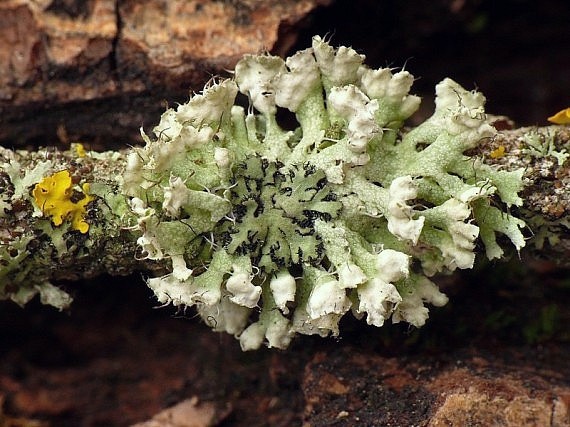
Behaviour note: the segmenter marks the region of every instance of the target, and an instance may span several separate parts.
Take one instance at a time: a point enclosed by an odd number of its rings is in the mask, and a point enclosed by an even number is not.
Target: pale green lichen
[[[480,236],[490,260],[504,254],[497,242],[497,234],[504,234],[518,250],[526,244],[520,229],[525,225],[506,209],[521,205],[522,171],[501,171],[463,153],[495,134],[484,113],[484,95],[468,91],[447,78],[436,87],[436,109],[432,117],[406,134],[399,132],[403,123],[418,107],[420,99],[409,93],[414,77],[406,71],[372,70],[363,64],[364,56],[349,48],[334,49],[319,37],[313,38],[313,46],[285,60],[267,55],[247,55],[236,66],[234,79],[215,82],[186,103],[164,113],[152,139],[143,134],[146,146],[132,150],[122,182],[123,193],[130,197],[130,210],[137,219],[132,225],[143,255],[151,260],[170,260],[171,273],[147,280],[160,302],[196,307],[201,317],[215,329],[238,336],[243,350],[255,349],[264,343],[271,347],[285,348],[295,334],[338,335],[338,321],[349,312],[379,327],[389,318],[421,327],[429,316],[425,303],[441,306],[448,300],[428,278],[437,273],[473,267],[477,240]],[[280,125],[280,111],[295,113],[296,124]],[[251,105],[246,109],[236,104],[238,91],[247,96]]]
[[[530,131],[524,134],[522,152],[531,156],[540,158],[543,157],[551,156],[556,159],[558,166],[562,166],[570,156],[566,148],[557,149],[555,142],[555,135],[549,131],[541,133],[537,131]]]
[[[13,240],[11,246],[0,245],[0,259],[2,262],[0,270],[0,295],[4,297],[5,293],[14,302],[20,305],[24,305],[30,301],[33,297],[39,294],[41,303],[60,308],[68,307],[71,302],[71,298],[66,292],[50,283],[48,280],[37,280],[29,279],[34,276],[33,264],[26,264],[25,261],[29,254],[27,246],[33,238],[30,235],[25,237],[19,237]],[[8,290],[8,284],[13,283],[26,282],[26,286],[20,286],[13,290]],[[27,266],[22,269],[22,265]]]
[[[405,133],[401,126],[417,109],[421,99],[409,93],[414,78],[408,71],[373,70],[363,64],[364,56],[347,47],[335,49],[316,36],[311,47],[285,60],[267,55],[248,55],[237,64],[233,79],[214,81],[187,102],[164,112],[152,138],[142,134],[146,146],[132,149],[129,154],[84,152],[76,145],[73,164],[106,164],[112,177],[100,178],[92,171],[90,197],[72,186],[69,173],[57,182],[57,156],[38,156],[23,168],[15,154],[2,148],[0,219],[5,226],[0,237],[0,298],[23,304],[38,293],[44,302],[63,309],[71,302],[68,294],[49,283],[54,268],[78,266],[87,278],[103,266],[111,271],[124,243],[139,246],[139,257],[169,273],[147,279],[159,302],[184,307],[193,306],[212,329],[237,336],[244,351],[262,346],[285,348],[296,334],[339,335],[339,320],[349,313],[379,327],[389,320],[423,326],[428,316],[427,304],[442,306],[447,300],[429,277],[474,266],[478,241],[490,260],[504,255],[497,236],[504,235],[518,251],[526,243],[521,231],[525,223],[510,213],[512,207],[521,206],[522,170],[504,171],[465,154],[495,134],[484,113],[484,97],[446,78],[436,88],[436,111],[427,121]],[[246,108],[237,101],[239,91],[250,101]],[[87,182],[78,170],[73,177],[80,182]],[[44,198],[54,192],[54,202]]]

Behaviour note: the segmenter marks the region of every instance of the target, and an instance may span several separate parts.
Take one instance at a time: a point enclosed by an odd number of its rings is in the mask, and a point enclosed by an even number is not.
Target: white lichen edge
[[[524,245],[523,222],[491,204],[491,197],[502,198],[507,205],[520,204],[521,173],[498,171],[466,157],[464,152],[495,133],[484,115],[484,96],[477,92],[468,92],[451,79],[445,79],[436,87],[436,109],[432,117],[405,135],[398,132],[403,122],[418,109],[420,99],[409,93],[414,78],[408,71],[372,70],[363,64],[364,56],[347,47],[335,49],[319,37],[313,38],[313,46],[285,60],[269,55],[248,55],[236,65],[234,79],[214,83],[182,105],[163,114],[152,139],[143,134],[146,146],[132,150],[122,182],[124,194],[129,195],[142,255],[153,260],[171,260],[172,273],[147,280],[160,302],[195,307],[212,329],[236,335],[245,351],[265,345],[285,349],[295,334],[339,335],[338,321],[349,312],[378,327],[388,320],[422,326],[429,315],[425,303],[441,306],[448,300],[427,276],[474,266],[476,240],[480,235],[490,257],[500,255],[495,233],[506,234],[518,250]],[[282,108],[295,113],[299,128],[295,131],[282,130],[276,117]],[[249,98],[250,110],[234,105],[238,91]],[[419,261],[422,271],[412,271],[413,260]]]

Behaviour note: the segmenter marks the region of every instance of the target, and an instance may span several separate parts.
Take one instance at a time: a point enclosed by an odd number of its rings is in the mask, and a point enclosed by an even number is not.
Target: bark
[[[570,165],[566,155],[570,149],[570,132],[567,126],[550,126],[548,127],[526,127],[501,131],[492,139],[484,142],[472,153],[482,157],[486,163],[496,165],[507,170],[524,169],[523,179],[525,186],[521,194],[524,204],[518,209],[518,213],[527,223],[530,240],[525,251],[537,257],[549,257],[564,265],[569,265],[568,256],[570,252]],[[509,124],[498,117],[495,126],[500,128]]]
[[[267,1],[253,0],[216,2],[204,0],[184,1],[91,0],[87,1],[63,0],[7,0],[0,3],[0,142],[11,146],[50,145],[80,136],[85,139],[103,141],[109,148],[109,141],[121,138],[123,144],[137,141],[140,124],[151,125],[164,108],[160,101],[180,101],[186,99],[189,91],[201,89],[203,82],[230,69],[243,54],[266,50],[283,55],[295,41],[298,30],[315,6],[330,4],[330,0],[305,0]]]
[[[81,296],[74,302],[72,318],[45,310],[21,310],[11,304],[0,311],[0,336],[7,351],[0,352],[0,399],[5,403],[0,419],[7,422],[17,418],[44,420],[43,426],[129,426],[155,416],[162,421],[167,413],[172,423],[183,406],[190,412],[183,420],[204,420],[204,425],[259,426],[326,426],[383,425],[406,426],[568,426],[570,422],[570,371],[568,363],[568,343],[525,346],[514,338],[528,325],[517,316],[516,324],[501,333],[482,321],[504,309],[488,300],[505,294],[503,285],[490,292],[477,292],[490,284],[478,280],[463,289],[464,304],[447,313],[433,314],[430,324],[414,333],[394,325],[380,329],[345,324],[342,341],[299,337],[289,352],[263,351],[244,355],[230,336],[214,334],[198,322],[173,317],[168,310],[153,310],[146,289],[135,281],[108,281],[82,285]],[[536,316],[547,299],[544,295],[532,301],[514,297],[509,305],[518,314],[530,311],[527,321],[538,321]],[[568,293],[562,287],[553,300],[567,308]],[[542,275],[538,278],[551,289],[555,278]],[[404,343],[421,336],[419,347]],[[565,334],[564,322],[558,328]]]

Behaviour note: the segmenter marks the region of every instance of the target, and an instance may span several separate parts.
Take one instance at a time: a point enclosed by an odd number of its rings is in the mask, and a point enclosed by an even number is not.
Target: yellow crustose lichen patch
[[[83,158],[87,156],[87,153],[83,144],[78,142],[76,143],[72,143],[71,145],[71,149],[75,151],[75,153],[78,157]]]
[[[493,159],[495,159],[503,157],[505,154],[505,147],[502,145],[500,145],[494,150],[490,152],[490,157]]]
[[[89,228],[89,224],[85,221],[84,216],[86,212],[84,207],[94,198],[88,194],[89,190],[89,184],[83,184],[82,189],[83,189],[84,197],[75,202],[71,200],[72,193],[72,180],[69,171],[64,170],[44,178],[36,185],[33,191],[33,195],[35,202],[44,215],[50,216],[54,225],[58,226],[62,224],[65,219],[71,220],[71,228],[85,234]]]

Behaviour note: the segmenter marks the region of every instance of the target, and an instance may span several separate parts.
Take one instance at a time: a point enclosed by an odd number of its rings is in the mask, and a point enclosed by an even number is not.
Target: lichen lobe
[[[215,81],[185,103],[164,113],[151,138],[143,133],[146,146],[131,151],[122,181],[122,193],[129,198],[132,226],[143,257],[171,265],[169,273],[147,280],[160,302],[193,307],[213,329],[237,336],[244,351],[265,345],[286,348],[295,334],[339,335],[339,320],[350,312],[377,327],[389,320],[422,326],[428,318],[427,304],[442,306],[448,299],[429,278],[434,275],[474,266],[476,245],[480,238],[490,260],[504,254],[496,235],[505,234],[517,250],[526,244],[521,232],[524,222],[501,208],[521,205],[522,171],[500,171],[464,154],[495,133],[485,118],[483,94],[467,91],[449,78],[436,86],[436,109],[432,117],[406,134],[400,132],[404,121],[418,109],[420,99],[409,93],[414,78],[408,71],[372,70],[364,64],[364,56],[347,47],[335,49],[319,37],[314,37],[312,47],[284,60],[270,55],[247,55],[237,64],[233,80]],[[294,115],[296,123],[284,129],[278,119],[283,109]],[[249,110],[234,104],[238,91],[250,99]]]

